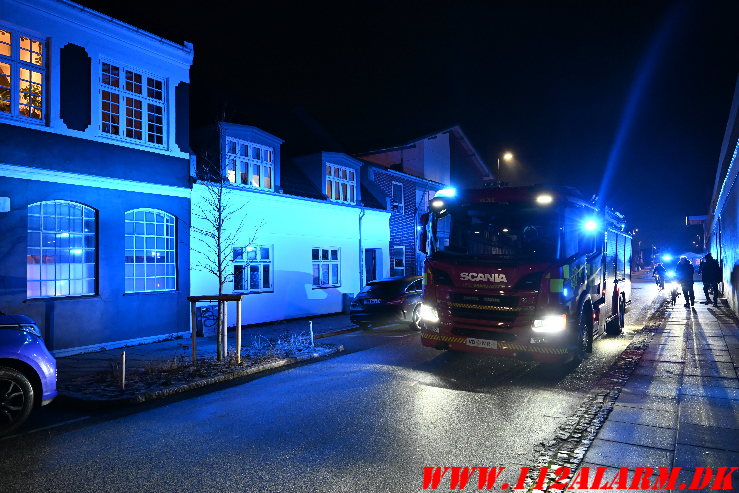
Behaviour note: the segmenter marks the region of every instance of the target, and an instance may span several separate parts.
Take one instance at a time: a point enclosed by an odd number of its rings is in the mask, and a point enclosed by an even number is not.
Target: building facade
[[[707,221],[706,247],[721,264],[723,272],[723,293],[735,313],[739,314],[739,191],[737,180],[739,173],[739,164],[737,157],[739,150],[739,78],[738,78],[731,106],[727,125],[720,152],[710,210]]]
[[[215,126],[198,132],[193,142],[198,158],[196,174],[198,182],[193,186],[192,203],[193,249],[192,254],[191,295],[210,295],[218,292],[218,279],[206,268],[215,261],[208,239],[197,233],[208,228],[208,216],[214,214],[208,198],[214,182],[207,179],[205,170],[211,162],[219,162],[225,182],[225,201],[234,213],[230,214],[224,229],[235,238],[227,246],[228,274],[224,292],[244,294],[242,323],[251,324],[341,312],[363,285],[367,270],[364,260],[367,251],[374,251],[379,262],[373,267],[372,275],[383,278],[388,275],[389,214],[382,205],[363,201],[364,189],[361,176],[362,162],[345,154],[323,152],[283,162],[280,150],[282,140],[254,127],[220,122]],[[235,324],[235,314],[230,310],[228,323]]]
[[[189,71],[193,56],[192,44],[179,45],[65,0],[0,0],[0,220],[4,229],[0,241],[0,310],[7,313],[23,313],[38,321],[50,349],[59,355],[156,340],[189,330],[188,322],[190,178],[188,131]]]
[[[399,146],[363,153],[356,156],[367,163],[366,179],[376,185],[377,200],[388,200],[387,208],[391,211],[390,224],[390,272],[392,276],[421,275],[423,271],[424,254],[419,251],[418,241],[420,216],[428,210],[428,205],[437,190],[448,187],[467,188],[479,188],[483,180],[492,180],[488,168],[460,128],[456,126]]]

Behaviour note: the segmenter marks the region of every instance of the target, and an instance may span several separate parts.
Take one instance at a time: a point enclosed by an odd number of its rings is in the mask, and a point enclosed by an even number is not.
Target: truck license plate
[[[480,347],[491,349],[497,349],[497,341],[493,340],[482,339],[474,338],[467,338],[467,345],[471,346]]]

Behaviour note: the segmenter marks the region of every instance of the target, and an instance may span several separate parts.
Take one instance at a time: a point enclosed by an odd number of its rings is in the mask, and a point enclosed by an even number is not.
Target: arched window
[[[96,259],[96,217],[95,210],[79,203],[57,200],[36,203],[28,206],[27,282],[27,296],[30,298],[95,295]]]
[[[146,292],[175,290],[176,284],[175,217],[162,211],[151,209],[137,209],[126,212],[125,217],[125,292]]]

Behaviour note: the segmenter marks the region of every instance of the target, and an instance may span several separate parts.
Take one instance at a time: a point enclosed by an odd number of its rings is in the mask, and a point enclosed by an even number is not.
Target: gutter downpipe
[[[359,282],[360,280],[359,291],[364,287],[364,257],[363,253],[362,232],[362,220],[365,214],[365,209],[362,205],[358,218],[359,236],[358,235],[359,259]]]

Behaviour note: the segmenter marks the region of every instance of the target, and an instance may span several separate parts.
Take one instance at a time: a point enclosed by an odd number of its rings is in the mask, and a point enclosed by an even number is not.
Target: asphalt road
[[[280,372],[242,384],[140,408],[87,414],[52,408],[43,410],[19,435],[0,441],[0,492],[61,491],[211,492],[306,491],[421,491],[424,466],[507,466],[503,479],[514,483],[520,466],[533,465],[536,444],[553,438],[559,425],[574,412],[593,383],[602,375],[661,301],[652,282],[634,283],[634,301],[627,314],[627,329],[622,336],[596,340],[592,356],[571,374],[555,374],[536,364],[448,353],[421,347],[417,333],[389,328],[372,332],[347,334],[330,339],[349,349],[341,356]]]

